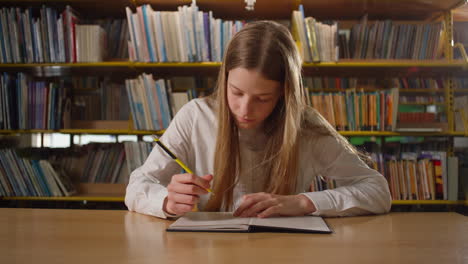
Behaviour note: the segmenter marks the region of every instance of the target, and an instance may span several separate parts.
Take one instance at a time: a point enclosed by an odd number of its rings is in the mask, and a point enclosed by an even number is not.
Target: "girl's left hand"
[[[247,217],[257,217],[264,218],[274,216],[300,216],[309,214],[316,211],[314,204],[304,195],[277,195],[261,192],[263,193],[257,193],[245,195],[241,204],[234,213],[234,216]]]

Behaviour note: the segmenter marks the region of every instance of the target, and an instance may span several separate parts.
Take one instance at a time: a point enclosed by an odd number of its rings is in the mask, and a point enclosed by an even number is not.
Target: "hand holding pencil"
[[[197,204],[199,200],[199,196],[211,192],[210,186],[210,182],[213,178],[211,174],[200,176],[194,175],[192,171],[179,159],[161,142],[157,136],[153,136],[153,138],[160,147],[184,169],[188,173],[174,175],[171,179],[171,181],[167,187],[168,195],[163,206],[163,210],[170,214],[181,215],[194,210],[197,211]]]

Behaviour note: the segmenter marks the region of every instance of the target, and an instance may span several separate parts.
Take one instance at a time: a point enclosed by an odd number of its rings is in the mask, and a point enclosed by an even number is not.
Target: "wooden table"
[[[220,233],[169,233],[164,230],[172,221],[165,220],[126,211],[66,210],[32,209],[12,209],[0,208],[0,263],[6,264],[21,263],[35,264],[72,263],[149,263],[153,264],[168,263],[312,263],[318,264],[333,263],[345,264],[358,263],[421,263],[425,264],[434,263],[468,263],[468,218],[455,213],[392,213],[387,215],[325,219],[333,230],[334,234],[303,234],[269,233],[236,234]]]

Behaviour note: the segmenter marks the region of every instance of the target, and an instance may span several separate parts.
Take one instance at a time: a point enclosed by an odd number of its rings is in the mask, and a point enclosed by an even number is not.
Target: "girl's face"
[[[269,116],[275,107],[282,93],[282,88],[280,83],[276,81],[266,79],[258,72],[254,70],[248,70],[244,68],[236,68],[229,71],[227,83],[227,98],[230,110],[236,121],[239,128],[246,129],[256,128],[262,124],[265,119]]]

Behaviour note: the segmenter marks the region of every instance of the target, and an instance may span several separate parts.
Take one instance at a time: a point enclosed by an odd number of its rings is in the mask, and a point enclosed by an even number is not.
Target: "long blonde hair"
[[[234,119],[229,109],[227,98],[227,79],[229,71],[239,67],[260,72],[267,79],[277,81],[282,85],[284,92],[270,116],[264,122],[264,128],[268,139],[265,148],[262,165],[265,165],[270,180],[264,187],[265,192],[284,195],[291,194],[295,191],[298,172],[298,150],[300,134],[303,129],[313,131],[319,135],[330,135],[335,137],[347,148],[355,151],[353,147],[316,111],[307,105],[303,87],[301,73],[302,61],[293,39],[288,29],[280,24],[272,21],[260,21],[249,23],[233,37],[228,46],[218,76],[217,86],[215,92],[212,96],[216,103],[218,122],[218,127],[214,163],[214,172],[215,176],[213,190],[216,195],[211,197],[204,210],[208,211],[231,210],[233,203],[233,190],[240,173],[240,155],[238,129]]]

